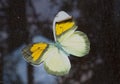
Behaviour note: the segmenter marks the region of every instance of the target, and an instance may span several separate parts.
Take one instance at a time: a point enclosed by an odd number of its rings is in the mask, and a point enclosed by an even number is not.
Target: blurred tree
[[[4,63],[3,59],[4,61],[4,56],[6,55],[7,47],[6,43],[7,35],[5,27],[6,27],[6,17],[5,12],[6,6],[3,0],[0,0],[0,83],[3,83],[3,73],[4,69],[3,71]]]
[[[4,67],[3,62],[3,50],[2,52],[3,48],[0,44],[0,84],[3,80],[3,65]]]
[[[23,42],[29,43],[30,39],[29,41],[30,38],[29,35],[28,31],[29,32],[27,29],[27,25],[26,10],[26,1],[24,0],[9,0],[9,7],[7,12],[8,16],[8,20],[9,28],[8,33],[9,31],[9,36],[10,36],[8,40],[9,44],[8,42],[9,47],[9,51],[10,51],[21,45]],[[28,78],[28,84],[33,84],[33,69],[31,65],[28,65],[28,74],[27,72],[28,76],[27,76]]]

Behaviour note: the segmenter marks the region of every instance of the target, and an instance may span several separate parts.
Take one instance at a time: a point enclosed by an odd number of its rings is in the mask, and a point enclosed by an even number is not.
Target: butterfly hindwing
[[[42,63],[45,58],[43,55],[44,55],[44,54],[47,50],[49,46],[50,45],[44,42],[40,42],[38,43],[31,44],[26,47],[22,50],[23,57],[24,57],[26,61],[34,65],[37,65],[41,63],[41,61]]]
[[[65,51],[69,53],[70,54],[74,55],[75,56],[81,57],[87,54],[88,54],[90,48],[90,44],[88,38],[86,34],[80,31],[73,31],[75,32],[71,33],[72,34],[68,36],[67,37],[67,33],[69,34],[69,32],[67,32],[66,34],[62,35],[64,36],[60,38],[59,40],[61,44]],[[65,38],[64,40],[63,37]]]
[[[53,75],[60,75],[58,76],[68,74],[69,71],[71,67],[70,62],[67,55],[60,50],[55,46],[51,46],[51,48],[49,48],[48,52],[46,54],[47,58],[48,57],[44,62],[44,66],[47,72]]]

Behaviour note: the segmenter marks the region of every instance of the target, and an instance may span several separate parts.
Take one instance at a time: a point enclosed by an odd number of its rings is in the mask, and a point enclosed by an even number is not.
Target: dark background
[[[46,84],[50,84],[49,80],[48,82],[44,83],[40,81],[36,82],[36,79],[34,75],[35,73],[35,68],[25,62],[20,53],[22,48],[26,44],[32,43],[34,38],[35,40],[37,36],[44,36],[43,39],[53,40],[52,27],[52,22],[54,18],[55,15],[61,10],[63,10],[73,16],[76,21],[78,26],[79,26],[78,30],[85,32],[87,34],[91,44],[91,49],[89,54],[84,57],[80,58],[75,57],[71,55],[70,59],[72,66],[70,73],[68,75],[60,77],[55,77],[54,80],[58,81],[54,84],[120,84],[120,46],[119,48],[120,38],[119,36],[120,32],[120,0],[66,0],[0,0],[0,84]],[[18,70],[22,69],[20,70],[26,70],[26,75],[25,77],[23,72],[22,76],[26,78],[26,83],[17,71]],[[17,68],[18,64],[23,64],[22,68],[19,69]],[[48,79],[45,77],[43,81],[47,81]],[[42,74],[38,73],[36,73],[40,75]]]

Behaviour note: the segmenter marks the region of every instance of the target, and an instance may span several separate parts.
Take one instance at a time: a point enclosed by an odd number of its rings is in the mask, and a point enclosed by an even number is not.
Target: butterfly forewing
[[[62,11],[60,11],[56,16],[54,19],[53,24],[53,29],[54,37],[55,41],[58,41],[56,40],[68,31],[71,30],[73,30],[75,25],[75,21],[73,20],[72,16],[68,15],[66,12]]]
[[[49,44],[42,42],[38,43],[37,43],[29,45],[22,50],[23,57],[24,57],[26,61],[34,65],[37,65],[41,63],[45,58],[43,56],[44,54],[47,50],[49,46]]]

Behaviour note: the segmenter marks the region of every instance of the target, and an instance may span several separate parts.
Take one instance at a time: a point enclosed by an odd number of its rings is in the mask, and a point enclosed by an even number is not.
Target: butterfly
[[[89,53],[90,47],[90,43],[88,38],[86,34],[80,31],[77,31],[77,27],[74,20],[73,20],[72,16],[68,15],[66,12],[62,11],[60,11],[55,17],[53,23],[53,28],[54,42],[52,43],[40,42],[31,44],[24,48],[23,48],[22,52],[23,56],[27,62],[28,62],[33,65],[38,65],[42,63],[44,64],[44,67],[47,72],[48,73],[53,75],[60,76],[68,74],[70,70],[71,66],[70,61],[68,57],[70,54],[74,56],[80,57],[84,56]]]

